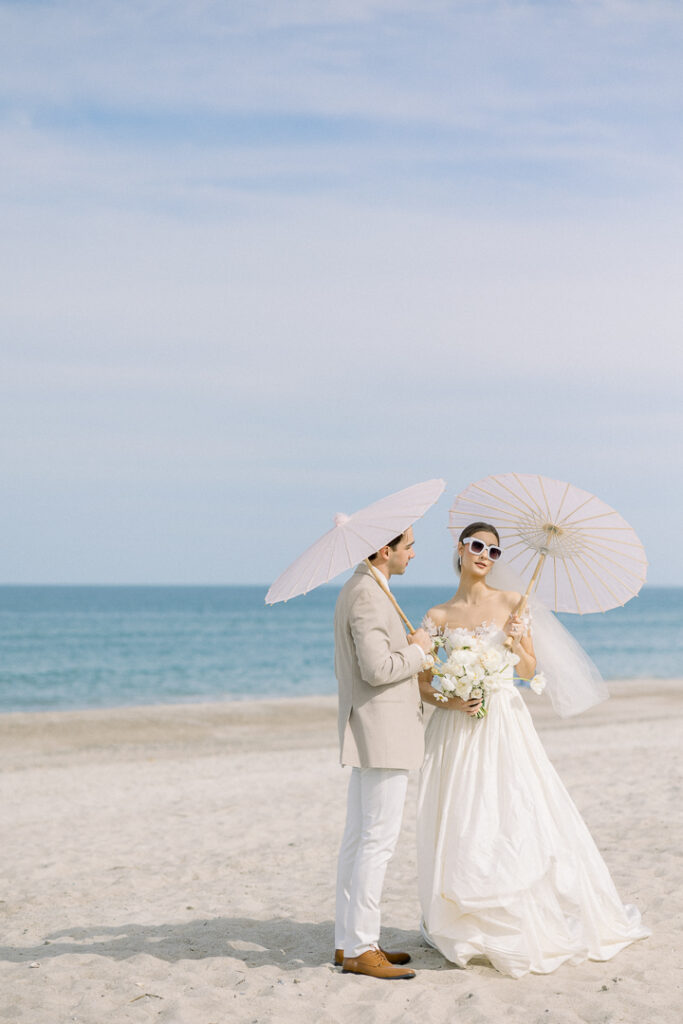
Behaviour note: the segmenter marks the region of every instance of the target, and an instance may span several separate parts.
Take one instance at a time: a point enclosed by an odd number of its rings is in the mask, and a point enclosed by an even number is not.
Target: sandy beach
[[[526,1024],[656,1024],[680,1020],[683,844],[678,757],[683,716],[683,680],[611,683],[612,700],[575,720],[558,720],[545,698],[524,694],[550,756],[593,832],[624,901],[637,903],[653,935],[606,963],[589,963],[515,981],[502,977],[483,961],[460,971],[423,945],[419,937],[414,840],[416,777],[411,782],[400,843],[386,879],[383,922],[385,944],[410,950],[419,976],[411,982],[390,983],[342,974],[331,965],[335,860],[343,821],[347,773],[337,765],[335,698],[0,715],[2,774],[2,851],[0,1020],[20,1024],[112,1024],[157,1021],[178,1024],[384,1022],[403,1021],[518,1022]]]

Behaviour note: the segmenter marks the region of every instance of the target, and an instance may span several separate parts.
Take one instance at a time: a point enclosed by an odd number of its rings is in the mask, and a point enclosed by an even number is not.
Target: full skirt
[[[418,810],[418,880],[425,938],[449,960],[464,967],[472,957],[484,956],[501,972],[516,978],[529,972],[549,973],[565,962],[579,963],[586,959],[608,960],[631,942],[648,936],[636,907],[621,903],[607,868],[585,824],[545,752],[520,693],[511,686],[490,695],[488,716],[480,720],[448,709],[435,709],[427,728],[425,761],[421,777]]]

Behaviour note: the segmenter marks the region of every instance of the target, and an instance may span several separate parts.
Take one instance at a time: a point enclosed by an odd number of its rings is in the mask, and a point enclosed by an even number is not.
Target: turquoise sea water
[[[284,605],[264,606],[264,586],[170,587],[0,586],[0,711],[64,709],[334,693],[332,618],[338,588],[327,586]],[[683,588],[646,588],[626,606],[601,615],[560,616],[608,678],[683,677]],[[426,609],[450,596],[446,587],[395,586],[395,592],[407,615],[418,625]]]

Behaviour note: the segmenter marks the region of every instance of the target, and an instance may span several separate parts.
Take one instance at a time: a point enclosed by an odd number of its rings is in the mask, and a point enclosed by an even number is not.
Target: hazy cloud
[[[0,3],[0,249],[3,355],[0,389],[6,498],[0,519],[10,550],[3,574],[14,580],[267,580],[344,505],[346,510],[421,478],[444,474],[452,491],[491,471],[543,471],[596,490],[646,535],[655,580],[680,580],[683,564],[665,551],[665,508],[681,498],[671,467],[671,448],[680,439],[681,299],[681,7],[675,3],[381,2],[150,3]],[[416,580],[448,575],[447,539],[437,515],[424,526],[424,556]]]

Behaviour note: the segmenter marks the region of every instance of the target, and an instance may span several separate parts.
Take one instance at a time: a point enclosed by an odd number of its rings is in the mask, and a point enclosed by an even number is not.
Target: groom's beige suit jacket
[[[342,765],[396,769],[419,769],[424,755],[424,738],[421,701],[417,677],[424,660],[424,653],[418,645],[408,643],[400,618],[389,598],[365,564],[361,563],[341,590],[335,609],[335,668],[339,689],[339,718],[340,758]]]

